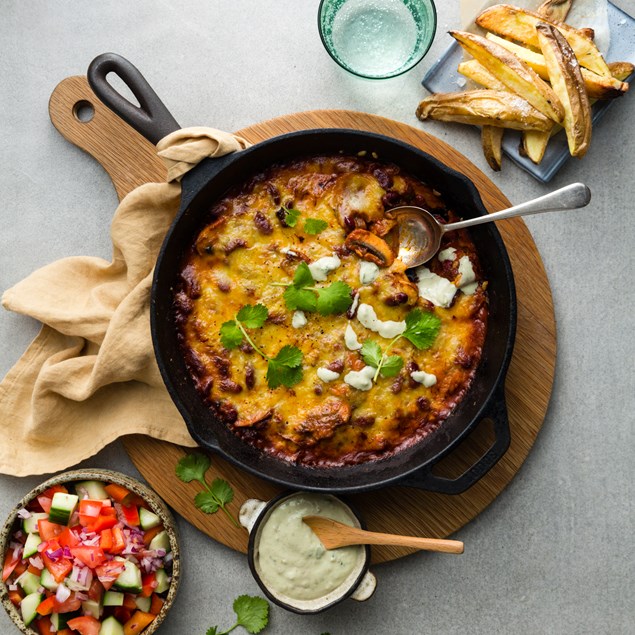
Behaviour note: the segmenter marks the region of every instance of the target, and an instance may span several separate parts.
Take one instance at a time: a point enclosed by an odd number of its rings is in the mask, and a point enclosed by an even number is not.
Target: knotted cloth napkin
[[[187,446],[195,446],[182,419],[164,387],[154,356],[150,332],[149,304],[153,270],[162,241],[179,207],[181,187],[178,180],[205,157],[218,157],[246,148],[249,144],[243,139],[219,130],[198,127],[180,130],[162,139],[156,146],[168,169],[168,182],[144,184],[127,195],[116,210],[111,227],[113,262],[90,256],[65,258],[39,269],[3,294],[2,304],[5,308],[35,318],[43,323],[42,330],[0,384],[0,472],[20,476],[47,473],[62,470],[92,455],[120,436],[128,434],[141,434]]]

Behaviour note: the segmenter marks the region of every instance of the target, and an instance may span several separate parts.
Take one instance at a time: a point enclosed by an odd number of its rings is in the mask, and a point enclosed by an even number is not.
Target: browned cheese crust
[[[424,437],[439,426],[466,393],[480,360],[487,324],[487,293],[475,248],[466,231],[446,234],[442,248],[455,247],[456,258],[442,261],[436,257],[426,266],[456,284],[459,280],[458,258],[469,255],[479,285],[471,296],[458,290],[450,308],[441,308],[420,297],[416,286],[399,267],[399,261],[384,262],[380,253],[380,274],[372,284],[361,285],[359,271],[361,259],[352,240],[346,245],[346,236],[359,229],[389,240],[394,223],[384,212],[395,206],[411,204],[426,208],[445,221],[461,216],[461,209],[448,212],[437,191],[394,166],[359,157],[335,156],[304,159],[272,167],[217,202],[191,250],[185,255],[175,296],[175,319],[187,364],[194,382],[221,425],[227,425],[245,441],[281,459],[313,466],[354,464],[386,457]],[[380,320],[402,321],[413,308],[434,312],[441,320],[440,332],[431,348],[421,351],[402,337],[389,354],[402,356],[405,364],[397,377],[379,378],[369,391],[358,390],[343,381],[346,373],[365,367],[359,351],[348,350],[343,334],[350,323],[360,343],[370,339],[385,348],[389,341],[363,326],[351,313],[325,316],[307,312],[307,325],[293,329],[291,312],[283,299],[284,288],[271,283],[290,283],[300,261],[309,263],[337,253],[342,263],[321,286],[341,279],[359,295],[359,303],[371,304]],[[261,303],[267,307],[270,315],[264,326],[251,332],[256,345],[272,357],[285,345],[293,345],[303,352],[303,378],[295,387],[267,388],[267,362],[246,343],[230,351],[222,346],[219,333],[222,323],[234,319],[241,307]],[[303,231],[306,218],[324,219],[329,226],[315,237]],[[413,380],[409,374],[417,369],[436,376],[437,383],[429,388]],[[315,373],[321,366],[340,373],[338,380],[322,382]],[[286,226],[283,206],[302,212],[295,227]]]

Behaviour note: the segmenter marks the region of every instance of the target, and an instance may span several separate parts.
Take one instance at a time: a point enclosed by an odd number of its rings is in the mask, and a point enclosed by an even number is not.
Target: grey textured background
[[[581,213],[531,217],[527,222],[544,260],[552,286],[558,322],[558,365],[553,397],[543,430],[523,469],[493,505],[459,533],[467,548],[463,557],[421,554],[376,569],[379,583],[375,596],[365,604],[348,602],[320,616],[299,617],[273,607],[268,633],[276,634],[461,633],[635,634],[635,560],[630,542],[635,522],[633,456],[635,447],[633,247],[635,240],[634,204],[635,94],[622,99],[595,131],[591,150],[583,161],[571,160],[552,183],[553,188],[581,179],[593,190],[593,203]],[[417,68],[398,79],[373,83],[350,76],[336,66],[322,49],[316,26],[317,0],[202,0],[185,2],[104,0],[100,2],[1,0],[0,5],[0,191],[1,195],[0,290],[6,289],[40,265],[77,253],[110,257],[108,226],[117,201],[108,177],[92,159],[65,141],[50,124],[46,107],[51,92],[61,78],[84,73],[91,58],[104,51],[116,51],[128,57],[144,72],[182,125],[210,125],[231,131],[267,117],[316,108],[344,108],[380,114],[422,128],[413,113],[424,93],[419,79],[450,42],[444,32],[458,24],[458,2],[438,2],[439,30],[431,52]],[[213,542],[180,520],[184,558],[184,579],[176,605],[160,633],[167,635],[203,635],[210,625],[232,623],[231,603],[238,594],[259,592],[243,557]],[[39,327],[24,317],[0,312],[0,376],[9,371]],[[475,129],[430,123],[424,129],[453,145],[488,173]],[[508,163],[501,174],[489,174],[513,202],[521,202],[548,190]],[[4,518],[16,501],[43,478],[0,477],[0,518]],[[118,442],[84,463],[138,475]],[[2,612],[0,633],[18,632]],[[621,3],[633,15],[635,1]]]

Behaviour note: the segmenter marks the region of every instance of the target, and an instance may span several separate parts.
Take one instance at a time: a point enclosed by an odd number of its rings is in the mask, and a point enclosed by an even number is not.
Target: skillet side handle
[[[91,63],[88,69],[87,75],[90,86],[99,99],[116,114],[138,132],[155,145],[165,136],[181,127],[137,68],[125,58],[115,53],[104,53],[95,58]],[[124,97],[107,81],[106,77],[111,72],[116,74],[130,89],[139,102],[140,107],[136,106]]]
[[[509,447],[511,439],[503,382],[496,390],[490,405],[483,414],[482,419],[492,419],[494,426],[495,440],[491,446],[472,467],[466,470],[462,475],[455,479],[449,479],[431,474],[434,464],[407,476],[395,485],[400,486],[411,487],[444,494],[461,494],[478,482],[503,456]]]

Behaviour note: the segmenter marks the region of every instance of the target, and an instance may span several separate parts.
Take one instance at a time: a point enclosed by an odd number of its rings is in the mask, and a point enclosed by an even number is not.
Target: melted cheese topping
[[[349,231],[356,226],[381,234],[385,205],[417,204],[454,220],[432,189],[395,167],[352,157],[339,156],[296,161],[256,176],[211,207],[209,223],[200,232],[181,269],[181,281],[175,289],[175,326],[182,334],[183,352],[194,382],[219,421],[251,444],[280,458],[309,465],[341,465],[377,459],[412,444],[439,426],[466,392],[479,362],[486,329],[487,309],[485,285],[479,283],[472,296],[459,293],[443,306],[434,306],[418,295],[417,286],[395,267],[379,269],[376,280],[362,286],[359,278],[361,259],[343,245]],[[285,344],[299,348],[303,355],[303,379],[294,386],[270,389],[266,382],[267,362],[246,344],[229,351],[222,346],[219,333],[222,323],[234,319],[241,307],[258,303],[266,304],[270,316],[263,327],[249,331],[258,348],[273,358]],[[435,312],[442,322],[439,334],[431,348],[420,351],[404,338],[398,340],[389,354],[402,356],[405,365],[397,377],[373,379],[356,346],[370,339],[385,347],[385,337],[400,333],[406,314],[414,308]],[[357,293],[356,305],[343,314],[325,316],[305,312],[306,325],[296,329],[301,319],[286,307],[283,294],[300,262],[307,262],[319,288],[341,279]],[[459,257],[468,255],[478,282],[481,278],[477,254],[466,232],[457,231],[444,236],[443,249],[455,249],[456,259],[429,261],[429,270],[457,289]],[[307,218],[324,220],[328,227],[315,236],[302,231]],[[294,228],[286,226],[282,205],[302,212]],[[434,385],[425,386],[410,375],[423,369],[438,379]]]

